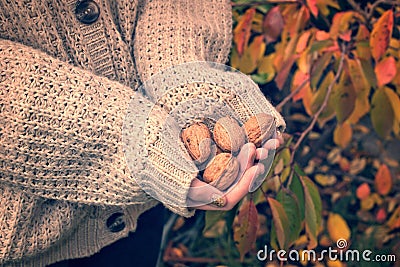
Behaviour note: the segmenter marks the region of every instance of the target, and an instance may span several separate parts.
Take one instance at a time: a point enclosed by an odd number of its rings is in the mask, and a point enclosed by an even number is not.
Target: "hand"
[[[240,164],[239,179],[228,191],[224,193],[212,186],[198,179],[194,179],[189,190],[188,199],[187,203],[189,207],[194,207],[203,210],[230,210],[248,193],[251,186],[257,179],[261,175],[265,173],[265,166],[261,163],[255,163],[255,160],[261,161],[267,158],[268,154],[268,150],[275,149],[284,143],[282,137],[278,134],[276,138],[268,140],[262,147],[257,149],[253,143],[246,143],[241,149],[237,158]],[[216,206],[212,200],[216,200],[220,205]]]

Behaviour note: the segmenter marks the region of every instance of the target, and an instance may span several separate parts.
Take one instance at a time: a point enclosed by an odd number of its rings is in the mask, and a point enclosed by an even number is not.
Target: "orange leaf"
[[[309,79],[309,74],[306,74],[299,70],[297,70],[293,78],[292,87],[292,91],[299,87],[305,80]],[[300,100],[305,96],[307,88],[306,90],[307,85],[309,88],[309,82],[306,82],[308,83],[293,96],[293,101],[297,101]]]
[[[377,62],[384,55],[388,47],[392,33],[394,19],[393,18],[393,10],[388,10],[382,14],[382,16],[378,20],[376,24],[375,24],[371,33],[370,43],[371,51],[373,57]]]
[[[234,43],[236,44],[236,48],[239,56],[243,56],[242,55],[248,43],[250,37],[252,21],[256,12],[257,11],[253,8],[250,9],[249,8],[241,18],[234,30]]]
[[[256,236],[259,224],[258,219],[258,213],[253,201],[244,201],[241,206],[239,212],[237,216],[238,220],[238,226],[234,230],[234,238],[235,244],[240,254],[241,261],[243,261],[245,255],[252,247],[256,241]]]
[[[296,53],[302,53],[306,48],[308,44],[309,39],[311,35],[311,31],[305,31],[300,37],[297,43],[296,49]]]
[[[307,5],[309,9],[315,18],[316,17],[318,16],[318,9],[317,5],[316,0],[307,0]]]
[[[277,6],[270,9],[265,16],[263,20],[262,26],[263,32],[266,38],[267,42],[267,43],[274,42],[278,39],[281,34],[284,27],[284,20],[279,8],[279,6]]]
[[[395,57],[390,56],[385,58],[376,64],[375,68],[375,72],[377,80],[377,84],[379,87],[389,83],[390,82],[391,82],[396,75],[397,70],[396,66],[396,62],[394,58]]]
[[[339,124],[337,125],[334,131],[334,140],[335,144],[336,144],[343,148],[347,147],[347,146],[350,142],[352,138],[352,129],[349,123],[345,122],[341,124]]]
[[[340,239],[344,239],[348,241],[349,241],[351,234],[350,229],[347,223],[342,217],[340,214],[330,213],[327,222],[327,228],[329,235],[332,240],[332,241],[336,242]]]
[[[389,169],[386,164],[381,164],[381,165],[378,170],[378,171],[375,176],[375,187],[378,193],[382,195],[387,195],[390,191],[392,187],[392,179],[391,174]]]
[[[368,184],[369,183],[363,183],[357,188],[356,193],[357,198],[359,198],[361,200],[365,199],[369,196],[371,192],[370,187]]]

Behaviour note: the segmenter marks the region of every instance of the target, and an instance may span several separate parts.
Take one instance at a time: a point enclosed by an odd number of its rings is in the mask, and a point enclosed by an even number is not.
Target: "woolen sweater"
[[[174,212],[184,216],[191,216],[194,212],[185,207],[186,200],[191,181],[197,176],[197,170],[186,156],[175,155],[175,150],[183,151],[172,127],[160,127],[161,114],[172,112],[177,105],[191,97],[198,99],[213,98],[219,99],[208,112],[215,115],[220,109],[217,103],[227,102],[242,121],[257,112],[268,112],[276,117],[278,126],[284,127],[284,121],[267,100],[238,74],[228,74],[210,71],[207,64],[166,72],[140,90],[139,86],[172,66],[187,62],[198,61],[226,62],[230,50],[232,25],[230,2],[223,0],[198,1],[180,0],[176,1],[100,0],[89,1],[69,0],[42,0],[18,1],[0,0],[0,266],[44,266],[61,260],[89,256],[135,230],[138,216],[161,201]],[[192,81],[195,75],[218,77],[225,86]],[[177,118],[192,112],[189,107],[174,113]],[[159,89],[172,80],[174,90]],[[192,115],[184,119],[181,126],[197,116]],[[204,110],[202,101],[198,101],[198,110]],[[239,86],[243,89],[231,94]]]

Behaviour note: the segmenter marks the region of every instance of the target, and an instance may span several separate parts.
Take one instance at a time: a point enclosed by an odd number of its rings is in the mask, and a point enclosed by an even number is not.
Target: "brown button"
[[[124,214],[120,212],[118,212],[113,214],[107,219],[106,224],[107,228],[113,233],[122,231],[125,227]]]
[[[78,3],[75,10],[75,15],[78,20],[82,23],[85,24],[91,24],[95,22],[99,17],[100,13],[100,9],[98,5],[95,1],[89,0],[79,1]]]

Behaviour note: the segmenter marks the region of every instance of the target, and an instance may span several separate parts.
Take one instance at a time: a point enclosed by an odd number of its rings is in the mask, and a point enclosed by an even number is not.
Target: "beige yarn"
[[[97,252],[103,247],[125,236],[135,229],[138,216],[157,203],[147,190],[161,196],[168,208],[182,216],[193,215],[184,205],[190,183],[196,174],[188,161],[181,160],[182,170],[161,157],[172,151],[156,154],[161,132],[149,124],[146,130],[151,141],[141,148],[151,153],[130,165],[125,156],[122,128],[131,125],[130,141],[134,143],[135,124],[147,120],[149,108],[154,106],[154,102],[175,106],[182,101],[182,94],[191,91],[197,96],[201,95],[198,89],[207,87],[208,97],[218,95],[210,93],[216,90],[229,98],[237,115],[243,119],[253,113],[262,111],[273,113],[284,128],[284,121],[261,93],[247,86],[237,74],[218,74],[226,88],[201,82],[193,89],[193,83],[177,87],[169,97],[165,98],[165,88],[171,88],[170,84],[184,84],[193,73],[170,78],[156,86],[149,84],[145,91],[136,92],[140,81],[145,81],[155,74],[177,64],[192,61],[205,60],[224,63],[229,52],[231,37],[231,16],[229,0],[193,1],[185,0],[171,1],[96,0],[101,12],[98,20],[90,25],[81,24],[74,15],[76,1],[13,1],[0,0],[0,266],[42,266],[65,259],[88,256]],[[111,233],[105,222],[110,215],[117,212],[124,214],[126,226],[121,232]],[[135,120],[129,124],[125,119],[131,104],[135,104]],[[231,97],[223,90],[248,87],[238,92],[240,99]],[[200,75],[217,75],[205,65],[201,64]],[[136,181],[138,174],[149,185],[146,191]],[[187,121],[194,115],[179,112],[175,115]],[[140,153],[134,151],[132,158]]]

